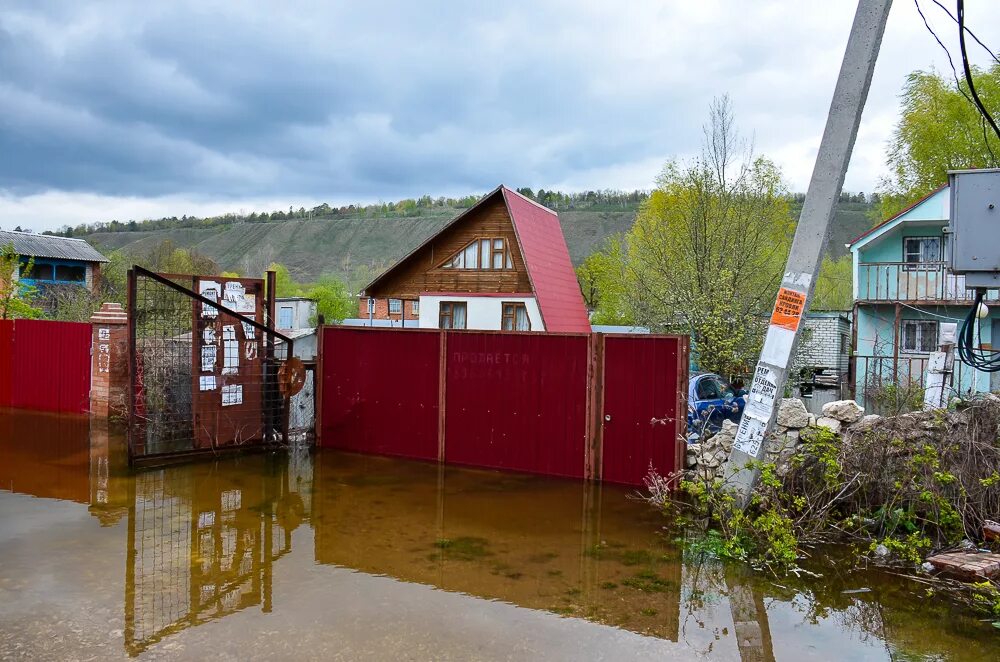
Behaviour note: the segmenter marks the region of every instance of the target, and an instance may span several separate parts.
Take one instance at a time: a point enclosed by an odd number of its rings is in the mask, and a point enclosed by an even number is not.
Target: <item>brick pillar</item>
[[[120,303],[105,303],[90,319],[92,326],[92,373],[90,410],[94,416],[106,418],[112,415],[124,417],[126,410],[126,398],[128,383],[127,336],[128,330],[127,315]]]

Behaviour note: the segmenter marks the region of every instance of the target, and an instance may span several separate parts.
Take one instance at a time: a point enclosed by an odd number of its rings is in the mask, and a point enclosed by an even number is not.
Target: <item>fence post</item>
[[[438,396],[439,419],[438,424],[438,459],[439,463],[445,462],[446,448],[446,406],[447,384],[447,332],[442,329],[439,333],[439,373]]]
[[[125,404],[128,371],[127,367],[128,355],[128,315],[119,303],[105,303],[90,319],[92,329],[90,411],[94,415],[106,418],[112,414],[122,415],[126,409]]]
[[[603,470],[603,423],[604,397],[604,366],[606,338],[602,333],[592,333],[588,339],[588,377],[587,425],[588,431],[585,450],[584,467],[585,479],[601,481]]]

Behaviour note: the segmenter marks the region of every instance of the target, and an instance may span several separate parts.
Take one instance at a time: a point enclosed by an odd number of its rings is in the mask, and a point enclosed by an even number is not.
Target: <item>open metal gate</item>
[[[129,273],[129,456],[131,463],[155,463],[186,456],[254,446],[288,443],[289,400],[305,379],[302,364],[293,358],[293,340],[273,329],[273,299],[274,285],[273,272],[268,274],[268,288],[262,279],[160,274],[135,266]]]

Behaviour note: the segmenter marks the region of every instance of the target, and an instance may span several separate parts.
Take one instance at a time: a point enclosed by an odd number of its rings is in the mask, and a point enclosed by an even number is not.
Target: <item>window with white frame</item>
[[[917,353],[926,353],[936,351],[938,347],[939,330],[937,321],[917,320],[902,320],[900,331],[900,348],[902,352]]]
[[[928,268],[929,263],[939,263],[942,259],[942,237],[905,237],[903,246],[904,260],[909,270],[915,269]]]
[[[390,298],[388,302],[388,312],[391,314],[402,314],[402,302],[400,299],[396,299]]]
[[[375,310],[375,302],[374,298],[368,298],[367,303],[367,310],[368,314],[374,314]]]
[[[415,300],[411,301],[411,312],[414,316],[419,314],[419,302],[418,300]]]

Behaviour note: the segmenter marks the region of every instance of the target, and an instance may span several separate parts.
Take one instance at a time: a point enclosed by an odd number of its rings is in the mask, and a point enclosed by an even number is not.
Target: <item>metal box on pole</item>
[[[980,169],[949,172],[950,206],[950,240],[951,270],[955,275],[965,275],[965,287],[970,288],[1000,288],[1000,203],[1000,169]]]

